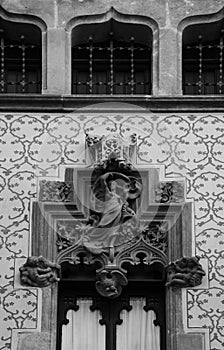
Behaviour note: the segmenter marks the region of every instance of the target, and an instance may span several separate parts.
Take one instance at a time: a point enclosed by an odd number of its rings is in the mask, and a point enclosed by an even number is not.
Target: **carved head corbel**
[[[19,272],[20,270],[20,278],[21,284],[30,286],[35,287],[46,287],[54,283],[59,281],[60,279],[61,266],[48,260],[41,256],[38,257],[34,256],[30,256],[24,265],[20,267]]]
[[[196,257],[183,257],[173,262],[170,262],[168,266],[167,267],[167,281],[166,286],[171,287],[182,288],[199,286],[202,282],[202,279],[204,275],[205,277],[205,272],[202,267],[203,266],[199,263],[200,257],[198,256],[194,256]]]
[[[97,273],[97,279],[95,285],[97,290],[99,294],[105,297],[112,299],[116,298],[120,295],[122,291],[122,287],[128,284],[128,282],[127,278],[124,273],[120,270],[116,268],[108,267],[105,266],[102,270]]]

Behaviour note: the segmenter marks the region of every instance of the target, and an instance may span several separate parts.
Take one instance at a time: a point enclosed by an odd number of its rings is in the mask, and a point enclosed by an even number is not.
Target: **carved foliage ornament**
[[[20,271],[20,276],[21,284],[30,286],[35,287],[46,287],[60,280],[60,272],[61,268],[59,264],[53,263],[41,256],[37,257],[33,256],[29,257],[28,256],[26,263],[19,269]]]
[[[170,181],[168,182],[162,182],[159,184],[159,188],[155,190],[156,198],[156,202],[165,204],[166,203],[172,203],[170,202],[176,203],[183,202],[184,200],[184,182]]]
[[[144,221],[137,228],[130,222],[123,224],[119,231],[121,235],[119,241],[125,244],[125,243],[130,242],[130,244],[134,244],[141,236],[149,244],[165,253],[167,252],[168,244],[168,227],[167,222],[161,221],[155,221],[150,222]],[[92,226],[86,222],[81,222],[77,220],[70,221],[61,220],[57,222],[57,244],[59,253],[67,248],[83,242],[84,247],[86,245],[84,241],[88,242],[89,233],[93,230],[93,226]],[[124,248],[122,244],[116,247],[116,251],[123,250]]]
[[[200,257],[196,256],[197,257],[183,257],[179,259],[174,262],[169,263],[167,267],[167,281],[166,286],[171,287],[169,286],[176,287],[194,287],[199,285],[203,282],[202,281],[203,276],[205,276],[205,272],[203,269],[201,264],[199,263]]]
[[[47,201],[52,202],[71,202],[73,198],[72,188],[71,185],[64,182],[58,181],[53,181],[42,180],[40,183],[39,200],[45,202]]]
[[[103,160],[111,158],[111,157],[124,160],[127,162],[135,162],[137,141],[137,135],[135,134],[130,135],[129,138],[125,139],[118,134],[113,133],[108,135],[102,136],[96,135],[86,134],[86,148],[87,162],[91,164],[96,163]]]

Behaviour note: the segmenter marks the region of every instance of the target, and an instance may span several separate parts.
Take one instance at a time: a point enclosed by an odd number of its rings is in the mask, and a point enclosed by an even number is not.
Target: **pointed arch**
[[[147,16],[124,14],[119,12],[111,6],[110,10],[104,13],[86,16],[82,16],[76,17],[72,19],[68,22],[66,26],[67,38],[67,47],[69,48],[68,52],[66,66],[67,64],[67,78],[66,76],[67,84],[67,89],[69,90],[71,86],[71,75],[72,57],[71,53],[72,39],[72,33],[75,28],[82,25],[86,25],[103,24],[113,20],[121,24],[125,24],[143,26],[147,28],[151,31],[152,35],[152,52],[153,50],[152,59],[152,93],[158,89],[158,68],[159,64],[158,59],[159,59],[158,52],[158,39],[159,29],[157,22],[153,19]]]
[[[41,65],[42,75],[42,89],[46,89],[47,79],[47,74],[46,70],[47,64],[47,26],[45,22],[40,18],[34,15],[12,13],[7,11],[0,5],[0,19],[4,21],[11,22],[13,23],[11,24],[17,24],[32,25],[39,29],[41,32],[41,43],[42,61]]]

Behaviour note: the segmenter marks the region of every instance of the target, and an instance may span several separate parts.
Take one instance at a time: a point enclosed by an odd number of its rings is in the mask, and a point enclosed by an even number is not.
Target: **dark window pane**
[[[72,87],[72,93],[77,94],[151,94],[151,88],[150,74],[151,64],[151,52],[147,46],[136,44],[136,47],[129,42],[121,42],[114,40],[94,44],[92,41],[90,51],[90,45],[81,45],[73,47],[72,52],[73,72]],[[86,82],[92,84],[92,90],[85,87]],[[83,75],[85,71],[87,75]]]
[[[212,24],[193,25],[186,28],[183,34],[183,93],[186,94],[200,95],[223,94],[223,59],[224,53],[222,28],[223,24],[219,21]]]
[[[41,58],[41,31],[36,26],[20,23],[14,23],[2,20],[1,23],[1,45],[0,49],[1,59],[1,93],[41,93],[41,65],[42,67]]]

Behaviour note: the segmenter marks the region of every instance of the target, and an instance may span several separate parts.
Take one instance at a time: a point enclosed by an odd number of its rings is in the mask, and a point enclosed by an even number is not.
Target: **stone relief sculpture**
[[[170,263],[167,268],[167,281],[166,286],[181,287],[194,287],[200,285],[202,281],[203,276],[205,276],[205,272],[203,269],[201,264],[199,263],[200,257],[196,256],[197,257],[182,257],[182,258]]]
[[[112,270],[104,269],[97,275],[97,280],[95,284],[96,288],[100,295],[113,299],[117,297],[121,294],[122,290],[122,286],[127,285],[128,281],[125,275],[120,271],[116,269]]]
[[[86,133],[86,153],[87,163],[93,164],[99,162],[99,161],[108,159],[113,152],[114,157],[118,159],[123,159],[127,162],[135,163],[136,153],[137,140],[137,136],[135,133],[131,134],[128,138],[120,137],[122,136],[116,133],[112,133],[108,135],[93,135]]]
[[[64,182],[58,181],[52,181],[42,180],[41,182],[40,180],[40,185],[39,200],[43,202],[48,202],[46,201],[53,202],[71,202],[72,200],[72,190],[71,185]]]
[[[83,243],[86,248],[93,253],[99,254],[109,247],[113,247],[115,245],[119,245],[121,233],[120,230],[124,229],[124,225],[128,222],[135,226],[137,222],[135,200],[139,198],[142,190],[142,186],[139,178],[133,176],[131,166],[127,165],[121,161],[112,158],[104,162],[100,169],[99,166],[93,175],[92,184],[92,190],[90,202],[90,213],[89,224],[93,226],[93,230],[90,230]]]
[[[76,264],[93,264],[97,262],[101,267],[96,272],[96,278],[95,287],[99,294],[105,297],[113,299],[121,295],[122,287],[128,284],[127,271],[122,267],[124,263],[153,265],[155,263],[163,266],[163,273],[159,270],[159,277],[164,283],[166,270],[167,272],[167,286],[180,287],[193,287],[199,285],[205,273],[199,263],[199,257],[182,258],[168,265],[168,225],[166,219],[167,206],[184,202],[184,182],[174,181],[160,182],[153,171],[152,182],[156,188],[150,185],[149,173],[142,169],[138,170],[134,168],[132,164],[135,156],[137,141],[137,134],[131,134],[128,139],[124,139],[119,135],[113,134],[97,136],[86,134],[86,141],[87,168],[75,171],[65,178],[65,182],[41,181],[39,200],[45,202],[52,201],[56,203],[67,202],[66,211],[71,204],[72,216],[57,219],[57,243],[59,255],[57,260],[59,263],[68,262]],[[60,266],[45,260],[41,257],[31,257],[20,270],[22,283],[32,286],[44,287],[58,280]],[[150,202],[149,195],[155,196],[154,213],[156,208],[159,214],[154,216],[147,206]],[[143,213],[140,213],[142,199]],[[77,218],[73,215],[77,209]],[[145,192],[142,196],[143,183]],[[49,191],[45,190],[49,184]]]
[[[46,287],[50,285],[55,282],[57,282],[61,279],[59,278],[60,274],[60,270],[61,268],[59,264],[53,263],[41,256],[37,257],[33,256],[29,257],[28,256],[26,263],[19,269],[20,271],[20,279],[22,284],[35,287]]]

